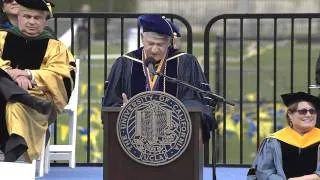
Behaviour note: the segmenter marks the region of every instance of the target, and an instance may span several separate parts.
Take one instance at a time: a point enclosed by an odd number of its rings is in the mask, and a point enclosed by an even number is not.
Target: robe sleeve
[[[108,86],[107,84],[103,101],[103,106],[121,106],[122,104],[122,93],[126,93],[128,97],[129,98],[131,94],[130,81],[128,78],[130,78],[129,72],[130,73],[131,73],[132,63],[129,61],[124,57],[119,57],[115,62],[112,67],[107,80]]]
[[[10,61],[6,60],[3,60],[1,57],[0,59],[0,67],[2,70],[6,70],[7,68],[11,68],[10,63],[11,65]]]
[[[64,45],[60,42],[56,40],[50,39],[48,43],[48,47],[42,63],[40,69],[32,70],[31,71],[36,83],[36,85],[39,89],[43,89],[44,91],[48,91],[57,107],[57,112],[62,112],[63,108],[68,102],[68,94],[70,94],[73,88],[72,79],[70,73],[70,67],[69,63],[73,60],[73,58]]]
[[[255,161],[256,167],[256,171],[257,179],[262,180],[282,180],[284,179],[280,173],[278,168],[283,165],[277,164],[275,164],[282,160],[277,159],[280,158],[278,153],[281,153],[279,141],[278,143],[277,140],[272,138],[267,138],[269,139],[263,140],[265,141],[261,146],[256,158],[256,163]]]
[[[0,51],[1,49],[0,54],[0,68],[4,70],[8,68],[11,68],[11,62],[9,60],[5,60],[1,58],[2,56],[3,51],[2,51],[4,46],[5,40],[7,34],[8,33],[4,31],[0,31]]]
[[[319,143],[318,150],[317,163],[317,168],[315,172],[315,175],[316,173],[319,177],[320,175],[320,145]]]
[[[76,75],[77,68],[76,65],[75,59],[71,52],[68,49],[67,51],[67,55],[69,62],[69,67],[68,65],[70,77],[64,77],[65,86],[69,86],[67,85],[66,84],[70,84],[68,85],[71,87],[67,88],[66,87],[68,99],[70,99],[71,95],[72,92],[75,87]],[[79,61],[81,60],[79,59],[78,59]]]
[[[213,107],[206,103],[204,99],[204,95],[187,87],[178,84],[178,98],[183,102],[185,106],[190,107],[200,107],[202,110],[202,126],[203,140],[207,142],[210,138],[210,131],[213,130],[213,127],[216,128],[216,121],[214,117],[213,111],[214,111]],[[205,91],[211,91],[209,85],[205,86],[203,84],[208,84],[200,65],[197,60],[196,57],[190,54],[187,54],[180,57],[179,56],[178,79],[182,80],[192,85]],[[191,73],[184,73],[189,72]]]

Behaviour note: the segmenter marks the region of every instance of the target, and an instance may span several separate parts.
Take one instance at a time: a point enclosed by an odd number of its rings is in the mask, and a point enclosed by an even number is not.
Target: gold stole
[[[320,141],[320,129],[316,128],[314,128],[305,134],[303,135],[301,135],[290,127],[288,127],[274,133],[271,135],[270,136],[286,143],[294,146],[300,148],[304,148],[316,143]]]
[[[157,76],[159,75],[154,75],[150,72],[148,68],[147,68],[148,82],[151,89],[152,91],[159,77]],[[156,72],[159,72],[157,73],[161,72],[162,68],[165,63],[163,62],[165,62],[164,59],[162,59],[159,64],[156,68]]]

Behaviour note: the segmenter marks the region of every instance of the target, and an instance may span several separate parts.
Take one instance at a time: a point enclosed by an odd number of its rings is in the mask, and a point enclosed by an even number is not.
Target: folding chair
[[[45,157],[47,154],[46,152],[48,149],[45,143],[46,141],[46,133],[44,136],[44,145],[42,149],[41,155],[40,156],[37,160],[33,160],[32,163],[33,167],[34,165],[35,175],[36,177],[40,177],[44,176],[45,172]]]
[[[76,68],[75,85],[68,104],[64,109],[64,113],[67,113],[69,118],[69,144],[62,144],[64,145],[56,144],[52,145],[49,140],[46,150],[46,154],[44,158],[45,163],[44,166],[44,173],[48,173],[50,165],[50,161],[53,160],[68,160],[69,162],[69,167],[74,168],[76,163],[75,159],[76,141],[77,119],[78,96],[79,78],[80,64],[80,60],[76,58]]]

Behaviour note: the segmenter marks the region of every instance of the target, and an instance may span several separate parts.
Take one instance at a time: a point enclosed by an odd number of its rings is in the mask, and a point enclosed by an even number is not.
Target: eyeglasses
[[[15,0],[3,0],[4,3],[11,3]]]
[[[317,113],[315,109],[308,109],[310,110],[306,109],[297,109],[299,110],[295,110],[301,115],[305,115],[309,112],[312,116],[313,115]]]

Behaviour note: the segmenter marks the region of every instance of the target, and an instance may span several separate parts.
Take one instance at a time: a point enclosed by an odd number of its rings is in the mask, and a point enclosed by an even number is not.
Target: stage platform
[[[101,167],[77,167],[74,169],[72,169],[68,167],[51,167],[50,170],[49,174],[45,175],[45,176],[40,178],[36,178],[36,180],[89,180],[102,180],[103,176],[103,168]],[[246,175],[248,168],[234,168],[218,167],[216,170],[217,176],[217,180],[244,180],[246,179]],[[204,168],[204,180],[212,180],[212,168]]]

